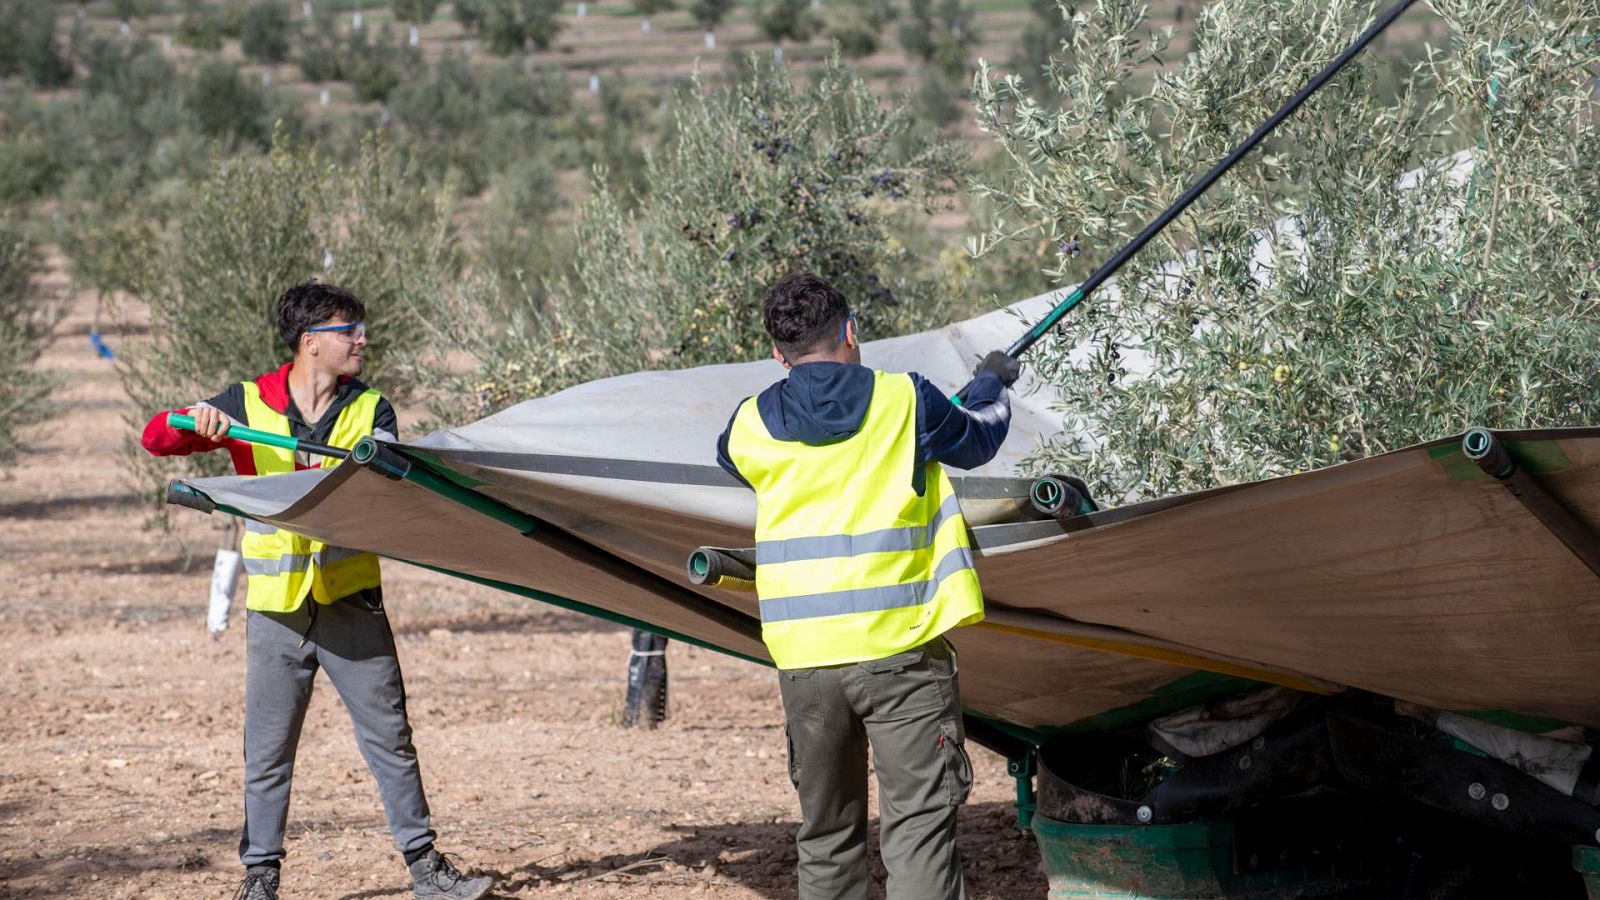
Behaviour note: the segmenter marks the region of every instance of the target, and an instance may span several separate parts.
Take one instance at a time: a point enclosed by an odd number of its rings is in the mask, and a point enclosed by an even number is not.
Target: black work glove
[[[987,371],[996,375],[1008,389],[1019,377],[1021,372],[1020,361],[1007,355],[1004,351],[996,350],[990,352],[977,367],[975,371],[975,376]]]

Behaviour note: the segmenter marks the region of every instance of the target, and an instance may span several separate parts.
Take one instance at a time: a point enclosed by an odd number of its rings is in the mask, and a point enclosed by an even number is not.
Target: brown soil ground
[[[118,459],[127,408],[112,364],[95,357],[86,338],[92,302],[79,296],[39,365],[59,377],[54,422],[29,433],[31,446],[0,487],[0,707],[0,897],[227,897],[241,876],[235,851],[242,814],[241,739],[244,634],[237,608],[234,627],[213,642],[204,626],[211,553],[226,532],[199,514],[180,510],[172,535],[143,529],[147,513],[128,488]],[[385,563],[387,594],[407,679],[408,699],[442,850],[501,880],[497,896],[793,898],[797,804],[787,777],[780,702],[771,672],[707,651],[673,645],[670,718],[654,732],[618,728],[629,639],[625,629],[395,563]],[[332,687],[320,678],[302,738],[284,873],[285,898],[409,897],[406,875],[388,837],[378,796]],[[975,748],[977,783],[971,803],[961,811],[961,837],[969,894],[975,898],[1042,898],[1046,890],[1035,845],[1015,828],[1004,761]],[[137,347],[136,330],[106,337],[118,351]]]

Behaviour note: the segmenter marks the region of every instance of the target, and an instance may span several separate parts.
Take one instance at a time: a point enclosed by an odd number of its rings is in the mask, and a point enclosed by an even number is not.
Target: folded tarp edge
[[[634,628],[639,628],[762,666],[772,667],[771,661],[747,655],[732,649],[639,619],[549,592],[538,589],[394,556],[379,554],[398,562],[501,590],[541,602]],[[184,487],[212,501],[215,510],[249,521],[268,521],[225,503],[219,502],[204,490],[192,484],[179,480]]]

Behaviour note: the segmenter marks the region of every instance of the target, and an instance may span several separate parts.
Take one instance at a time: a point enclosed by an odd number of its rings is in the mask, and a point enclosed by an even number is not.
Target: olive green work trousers
[[[877,660],[822,668],[779,670],[780,686],[786,715],[790,776],[798,791],[803,819],[797,836],[800,900],[867,900],[871,883],[867,846],[868,750],[870,745],[879,788],[880,841],[890,900],[962,900],[965,895],[956,838],[957,809],[970,793],[973,772],[964,745],[955,653],[941,636],[913,650]]]

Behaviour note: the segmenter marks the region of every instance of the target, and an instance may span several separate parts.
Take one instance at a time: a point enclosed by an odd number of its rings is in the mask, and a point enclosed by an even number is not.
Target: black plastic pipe
[[[738,550],[710,547],[698,547],[688,558],[686,567],[689,580],[695,585],[747,592],[755,590],[756,568],[753,549]]]
[[[167,486],[165,497],[165,502],[172,505],[177,505],[196,510],[209,515],[214,512],[217,507],[210,497],[184,484],[179,480],[173,479]]]
[[[1091,498],[1086,482],[1077,476],[1065,475],[1046,475],[1036,480],[1030,488],[1030,502],[1037,512],[1064,522],[1068,520],[1097,511],[1099,507]]]
[[[1516,460],[1507,445],[1488,429],[1474,428],[1467,432],[1462,441],[1462,453],[1508,490],[1538,521],[1596,575],[1600,577],[1600,537],[1557,496]]]

